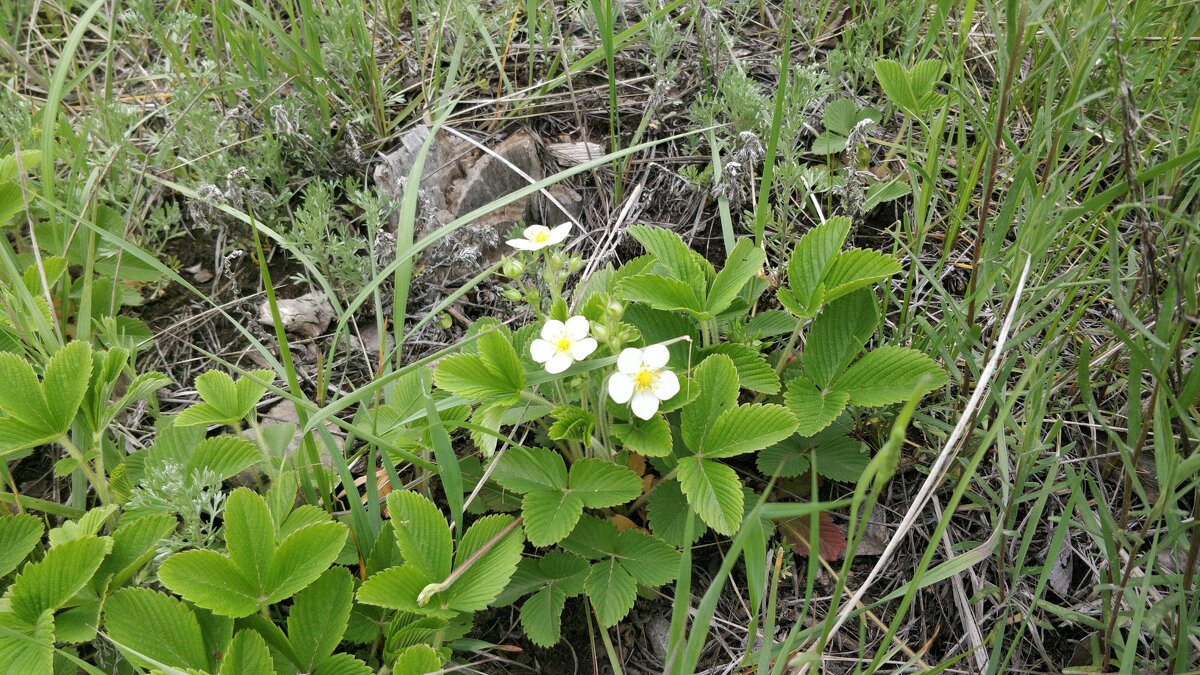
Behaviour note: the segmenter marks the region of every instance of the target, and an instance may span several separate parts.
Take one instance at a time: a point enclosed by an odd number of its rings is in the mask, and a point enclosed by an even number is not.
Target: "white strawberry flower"
[[[533,225],[525,228],[523,232],[523,238],[506,240],[508,245],[520,250],[534,251],[563,242],[569,236],[571,229],[571,223],[567,222],[550,229],[542,225]]]
[[[669,351],[665,345],[655,344],[644,349],[626,348],[618,355],[617,366],[618,371],[611,376],[608,382],[608,394],[618,404],[629,402],[633,414],[644,420],[651,418],[657,411],[661,401],[669,400],[679,392],[680,384],[677,375],[665,367],[669,359]]]
[[[537,362],[545,364],[547,373],[556,374],[562,372],[578,361],[582,360],[594,352],[598,345],[596,340],[589,336],[590,324],[584,316],[572,316],[565,322],[551,319],[545,323],[541,331],[541,337],[533,341],[530,346],[531,357]]]

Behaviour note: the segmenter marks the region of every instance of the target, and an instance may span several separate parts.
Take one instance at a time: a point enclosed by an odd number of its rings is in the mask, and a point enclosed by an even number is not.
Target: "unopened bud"
[[[516,279],[523,275],[525,268],[524,263],[514,258],[507,258],[502,265],[502,272],[504,276],[510,279]]]

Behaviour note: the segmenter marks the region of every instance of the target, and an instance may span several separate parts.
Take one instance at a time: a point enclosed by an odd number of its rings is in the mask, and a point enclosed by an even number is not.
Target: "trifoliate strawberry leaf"
[[[777,394],[780,389],[779,377],[760,352],[748,346],[734,343],[728,343],[711,347],[703,350],[702,356],[719,353],[730,357],[735,366],[741,387],[750,390],[770,394]]]
[[[787,269],[788,289],[782,289],[778,296],[782,303],[786,298],[785,307],[801,318],[808,318],[816,315],[824,299],[822,278],[830,262],[837,254],[847,237],[851,226],[850,218],[835,217],[805,233],[793,250]]]
[[[749,238],[741,238],[729,253],[723,268],[714,277],[708,291],[705,304],[705,310],[712,315],[718,315],[728,309],[747,282],[761,270],[766,260],[765,252]]]
[[[818,387],[824,389],[838,377],[860,352],[878,325],[878,310],[874,295],[866,289],[852,293],[826,305],[809,328],[806,337],[802,360],[805,375]]]
[[[600,623],[605,628],[612,627],[625,617],[632,608],[636,598],[636,581],[617,559],[609,559],[593,564],[585,583],[585,590],[595,609]]]
[[[234,425],[249,415],[266,391],[267,385],[261,383],[272,383],[275,375],[271,370],[254,370],[235,381],[223,371],[210,370],[195,378],[195,386],[203,401],[186,409],[175,418],[175,425],[180,427],[213,424]]]
[[[697,456],[690,456],[680,460],[677,466],[677,476],[682,490],[695,512],[714,530],[721,534],[732,535],[737,529],[742,519],[744,506],[742,487],[733,469],[718,462]]]
[[[791,435],[797,427],[796,419],[786,407],[773,404],[750,404],[734,406],[724,411],[715,419],[697,451],[698,455],[710,458],[725,458],[760,450]]]
[[[588,508],[606,508],[623,504],[639,496],[642,487],[640,478],[631,470],[623,466],[604,460],[592,458],[585,458],[574,462],[569,473],[569,492],[581,498],[584,506]]]
[[[270,651],[266,643],[260,634],[254,630],[244,629],[237,633],[230,644],[228,652],[224,654],[221,663],[220,675],[275,675],[275,670]]]
[[[736,368],[732,360],[724,354],[715,354],[706,358],[696,368],[694,379],[700,390],[698,397],[682,409],[681,417],[681,436],[687,447],[696,452],[702,445],[704,436],[720,413],[736,404],[739,385]]]
[[[908,400],[915,393],[921,394],[944,386],[947,380],[946,372],[930,357],[913,349],[896,346],[885,346],[867,353],[856,362],[835,382],[834,387],[848,393],[850,405],[883,406]]]
[[[576,406],[559,406],[550,413],[555,420],[551,426],[548,433],[552,440],[573,440],[585,442],[590,442],[591,433],[595,423],[595,418],[591,413]]]
[[[125,588],[114,593],[105,603],[105,628],[108,635],[133,662],[151,667],[151,663],[142,657],[181,668],[212,669],[214,665],[208,653],[198,620],[192,609],[173,597],[145,588]]]
[[[692,542],[685,542],[686,520],[691,514],[692,510],[677,480],[667,480],[656,486],[647,503],[647,508],[651,529],[655,536],[672,546],[681,547],[688,543],[694,543],[700,539],[707,530],[707,526],[702,522],[698,521],[693,524]]]
[[[610,430],[626,449],[648,457],[665,457],[670,455],[672,450],[672,438],[671,427],[661,415],[654,415],[648,421],[633,417],[629,423],[613,425]]]
[[[849,392],[839,388],[820,390],[808,377],[800,376],[789,381],[784,398],[785,402],[797,421],[796,431],[803,436],[811,436],[826,428],[845,408],[850,398]]]

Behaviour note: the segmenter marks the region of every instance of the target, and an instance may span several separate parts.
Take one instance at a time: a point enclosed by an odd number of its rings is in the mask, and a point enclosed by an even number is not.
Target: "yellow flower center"
[[[639,390],[646,390],[651,388],[655,383],[659,376],[657,372],[653,370],[643,368],[634,376],[635,388]]]
[[[543,243],[547,242],[550,236],[549,232],[545,230],[535,232],[530,239],[535,243]]]
[[[572,346],[573,342],[569,337],[562,337],[553,343],[558,352],[569,352]]]

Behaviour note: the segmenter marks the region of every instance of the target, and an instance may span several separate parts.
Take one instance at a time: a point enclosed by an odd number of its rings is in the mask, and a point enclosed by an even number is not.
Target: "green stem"
[[[68,453],[77,463],[96,491],[102,505],[108,505],[111,501],[106,482],[102,475],[98,475],[77,446],[64,435],[58,441]]]

